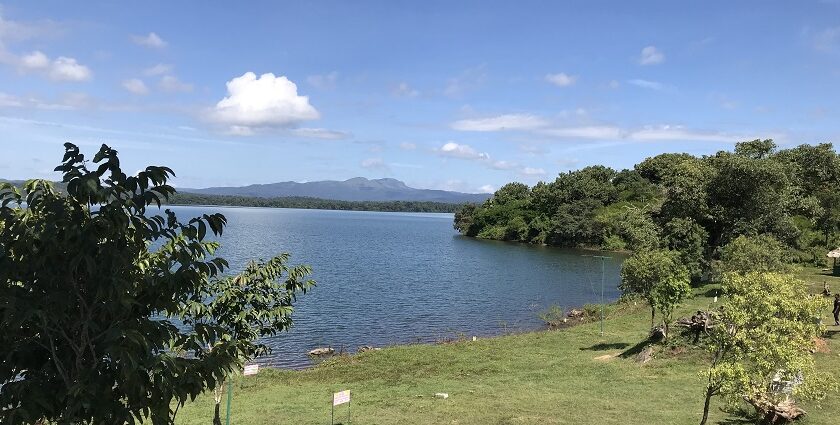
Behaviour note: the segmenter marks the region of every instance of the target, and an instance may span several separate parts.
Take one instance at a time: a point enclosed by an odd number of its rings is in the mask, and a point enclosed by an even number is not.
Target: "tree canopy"
[[[62,164],[55,169],[62,173],[67,192],[58,192],[49,181],[35,180],[26,182],[23,193],[8,183],[0,185],[0,346],[0,423],[134,423],[148,418],[155,424],[173,423],[177,407],[221,382],[245,362],[267,352],[268,348],[257,340],[290,328],[295,297],[315,284],[307,278],[309,266],[287,266],[289,254],[252,262],[239,274],[226,274],[228,262],[213,255],[219,245],[213,238],[222,234],[227,220],[220,214],[208,214],[181,222],[169,209],[162,215],[153,215],[153,209],[176,191],[166,183],[173,173],[168,167],[150,166],[130,177],[123,172],[116,151],[104,145],[89,162],[76,146],[68,143]]]
[[[753,237],[764,235],[779,242],[791,260],[822,263],[825,252],[840,245],[840,157],[830,144],[806,145],[780,150],[772,140],[754,140],[736,144],[733,152],[722,151],[710,156],[695,156],[683,153],[664,153],[644,160],[632,169],[617,171],[600,165],[559,174],[553,181],[536,183],[532,188],[520,183],[507,184],[483,204],[463,207],[456,216],[455,228],[467,236],[571,247],[584,247],[617,250],[667,249],[679,252],[681,261],[695,280],[707,276],[711,265],[725,252],[721,249],[742,236]]]

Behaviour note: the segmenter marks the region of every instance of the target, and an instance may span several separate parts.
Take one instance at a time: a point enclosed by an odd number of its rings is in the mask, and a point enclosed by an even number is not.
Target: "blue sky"
[[[179,174],[174,184],[186,187],[332,179],[394,177],[416,187],[481,192],[515,180],[530,184],[594,163],[625,169],[653,154],[677,151],[708,155],[742,140],[773,137],[782,146],[833,141],[840,132],[840,1],[640,1],[392,2],[372,2],[189,2],[4,2],[0,12],[0,178],[57,177],[50,171],[62,157],[62,142],[72,141],[92,153],[103,142],[119,150],[130,171],[152,164],[169,165]]]

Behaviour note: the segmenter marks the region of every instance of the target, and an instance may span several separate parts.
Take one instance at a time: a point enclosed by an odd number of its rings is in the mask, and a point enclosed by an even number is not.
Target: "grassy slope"
[[[644,337],[649,313],[643,305],[624,307],[609,314],[604,337],[600,336],[597,322],[560,331],[545,331],[449,344],[401,346],[334,360],[305,371],[262,370],[258,376],[238,378],[234,391],[232,424],[329,424],[331,392],[347,389],[352,391],[353,423],[363,424],[695,424],[699,422],[702,405],[702,380],[699,375],[704,365],[702,353],[692,352],[677,355],[663,352],[647,365],[640,365],[630,358],[597,359],[631,349]],[[213,407],[212,396],[206,395],[184,407],[177,417],[180,424],[210,424]],[[834,394],[820,406],[806,405],[809,415],[804,424],[829,424],[840,410],[840,394]],[[818,364],[840,377],[840,329],[831,327],[831,354],[818,354]],[[682,309],[681,314],[707,307],[712,302],[703,289]],[[710,423],[741,423],[714,406]],[[810,270],[802,276],[811,283],[814,292],[821,288],[823,277]],[[840,290],[840,279],[827,277],[834,290]],[[435,392],[448,392],[449,400],[434,399]],[[346,407],[342,406],[338,418],[346,418]]]

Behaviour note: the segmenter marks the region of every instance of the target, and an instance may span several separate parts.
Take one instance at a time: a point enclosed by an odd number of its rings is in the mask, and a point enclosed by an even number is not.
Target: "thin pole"
[[[605,306],[604,299],[604,283],[605,263],[604,257],[601,257],[602,272],[601,281],[601,328],[600,333],[602,337],[604,334],[604,310]]]
[[[604,320],[605,312],[604,314],[605,305],[605,301],[604,296],[605,292],[604,288],[605,274],[605,260],[612,257],[605,256],[593,255],[583,255],[584,257],[588,257],[597,258],[601,260],[602,271],[601,282],[601,300],[600,304],[601,308],[600,315],[600,335],[603,336],[604,334]]]
[[[226,412],[226,425],[230,425],[231,409],[232,396],[233,386],[232,377],[231,377],[228,383],[227,405]]]
[[[331,402],[331,425],[334,425],[334,402]]]
[[[351,423],[351,400],[348,400],[348,425]]]

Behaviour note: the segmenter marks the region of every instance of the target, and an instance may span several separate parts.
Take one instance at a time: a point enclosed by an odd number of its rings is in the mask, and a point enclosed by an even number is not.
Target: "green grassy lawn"
[[[705,365],[705,354],[697,350],[681,352],[663,349],[647,364],[638,364],[632,356],[621,357],[621,353],[634,349],[644,339],[649,323],[649,312],[644,305],[611,306],[604,336],[600,336],[598,322],[561,330],[536,332],[448,344],[400,346],[331,360],[311,369],[300,371],[261,370],[257,376],[238,377],[234,389],[232,424],[329,424],[331,393],[347,389],[352,391],[352,422],[359,424],[698,424],[701,415],[703,396],[703,379],[699,376]],[[182,408],[176,423],[210,425],[214,399],[208,393]],[[833,424],[840,413],[840,394],[833,394],[822,405],[804,404],[809,413],[803,424]],[[833,372],[840,380],[840,328],[829,327],[830,354],[817,354],[818,365]],[[711,287],[701,288],[681,310],[682,315],[711,305]],[[801,273],[815,293],[821,290],[823,279],[828,280],[834,291],[840,290],[840,278],[822,277],[814,268]],[[709,423],[730,424],[744,423],[737,417],[726,414],[715,403]],[[337,417],[346,420],[346,405],[337,410]],[[437,392],[449,393],[448,400],[433,398]]]

